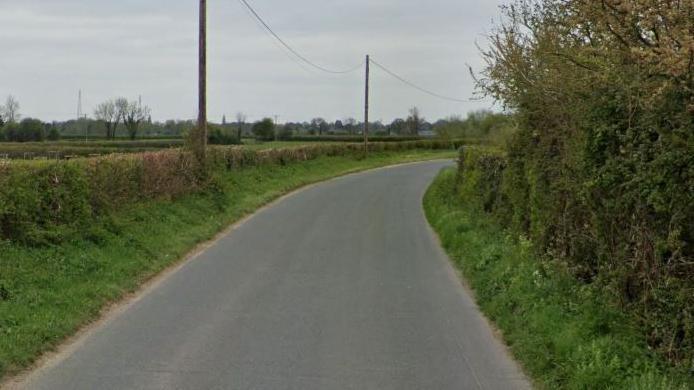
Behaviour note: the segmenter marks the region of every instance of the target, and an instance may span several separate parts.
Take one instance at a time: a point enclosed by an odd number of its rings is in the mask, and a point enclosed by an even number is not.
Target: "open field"
[[[103,156],[113,154],[128,154],[180,148],[184,145],[184,141],[180,139],[164,140],[120,141],[97,141],[87,142],[67,141],[32,143],[0,143],[0,159],[23,160],[57,160]],[[246,148],[252,150],[261,150],[279,148],[288,148],[305,146],[311,144],[337,144],[341,142],[311,142],[291,141],[257,142],[250,140],[245,140],[246,144],[237,146],[239,148]]]
[[[67,159],[81,157],[99,156],[117,153],[135,153],[180,147],[184,144],[182,139],[153,139],[151,140],[139,140],[135,141],[119,140],[113,141],[95,140],[87,142],[74,140],[49,142],[30,142],[26,143],[10,142],[0,142],[0,159],[23,159],[27,160],[42,159]]]
[[[0,142],[0,159],[23,160],[43,160],[70,159],[84,157],[92,157],[120,153],[136,153],[168,149],[179,148],[183,146],[185,141],[180,138],[158,138],[156,139],[145,139],[132,141],[123,139],[112,140],[92,139],[87,141],[76,139],[54,141],[21,143],[17,142]],[[307,145],[357,143],[363,142],[363,138],[356,136],[336,136],[308,137],[297,137],[291,140],[263,142],[248,138],[243,139],[244,147],[254,150],[260,150],[276,148],[299,147]],[[372,137],[370,142],[407,142],[423,140],[417,137]]]

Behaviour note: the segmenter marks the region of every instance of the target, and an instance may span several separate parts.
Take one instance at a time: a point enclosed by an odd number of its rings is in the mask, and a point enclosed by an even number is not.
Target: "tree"
[[[54,122],[53,124],[48,124],[47,127],[48,130],[47,135],[47,139],[51,141],[56,141],[60,140],[61,136],[58,126],[58,124]]]
[[[269,118],[264,118],[264,119],[254,124],[252,130],[257,139],[263,141],[273,141],[275,137],[275,126],[273,120]]]
[[[20,104],[13,95],[9,95],[6,100],[5,106],[1,106],[2,109],[0,110],[5,119],[9,123],[17,123],[20,119],[20,113],[19,115]]]
[[[328,127],[328,125],[326,121],[322,118],[313,118],[311,122],[311,129],[314,133],[317,132],[319,136],[323,135],[323,133],[327,131]]]
[[[336,120],[334,124],[334,129],[337,131],[342,132],[344,129],[344,125],[342,121],[340,120]]]
[[[17,125],[13,122],[12,122],[7,136],[9,141],[22,142],[36,142],[43,141],[45,138],[44,124],[39,120],[30,118],[26,118]]]
[[[10,122],[6,123],[3,129],[4,137],[3,135],[4,140],[11,142],[17,142],[19,138],[19,125],[15,122],[8,123]]]
[[[114,139],[117,135],[116,131],[120,121],[124,121],[125,115],[128,109],[130,103],[126,98],[120,97],[115,100],[114,104],[116,109],[116,113],[119,119],[115,123],[113,134]]]
[[[389,135],[395,134],[397,135],[405,134],[406,124],[404,120],[400,118],[395,118],[388,127],[388,131]]]
[[[356,125],[357,123],[356,119],[350,117],[345,120],[344,125],[345,130],[350,134],[355,134]]]
[[[409,115],[406,121],[406,129],[409,135],[418,135],[422,127],[424,121],[420,114],[419,109],[415,106],[409,110]]]
[[[243,134],[243,127],[245,124],[246,119],[247,121],[247,116],[243,112],[239,112],[236,114],[237,128],[237,137],[240,143]]]
[[[141,123],[147,119],[150,113],[149,107],[143,106],[137,101],[129,102],[122,113],[124,124],[127,128],[130,139],[133,140],[137,137],[137,134]]]
[[[116,131],[119,122],[121,118],[121,115],[116,106],[115,102],[113,100],[109,100],[98,105],[94,112],[95,118],[103,122],[105,126],[106,130],[106,138],[111,139],[115,138]]]
[[[278,140],[289,140],[292,138],[294,129],[294,125],[290,123],[285,123],[284,125],[280,126],[279,127],[277,136]]]
[[[213,145],[235,145],[240,143],[240,139],[237,139],[236,136],[231,129],[223,126],[208,124],[208,144]]]
[[[6,140],[5,139],[5,123],[3,118],[1,106],[0,107],[0,141]]]

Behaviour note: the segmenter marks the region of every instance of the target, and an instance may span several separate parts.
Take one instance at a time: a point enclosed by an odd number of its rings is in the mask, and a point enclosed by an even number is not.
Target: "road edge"
[[[538,385],[532,376],[530,376],[525,366],[515,356],[505,339],[503,331],[497,326],[495,322],[488,318],[479,305],[476,292],[460,268],[455,263],[443,244],[441,238],[431,222],[424,203],[426,195],[433,185],[437,177],[443,172],[444,167],[434,178],[434,180],[425,189],[422,194],[421,201],[421,211],[426,222],[427,229],[430,235],[436,244],[442,256],[445,260],[448,277],[461,287],[461,294],[467,294],[472,301],[476,309],[496,340],[500,343],[509,360],[513,362],[525,380],[534,390]]]

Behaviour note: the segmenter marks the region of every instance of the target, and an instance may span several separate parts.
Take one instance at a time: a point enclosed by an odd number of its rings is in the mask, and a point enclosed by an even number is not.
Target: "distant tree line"
[[[58,122],[46,123],[30,118],[21,119],[19,102],[10,95],[4,105],[0,106],[0,141],[15,142],[36,142],[66,138],[104,138],[110,140],[128,138],[133,140],[139,138],[184,138],[196,124],[194,120],[169,120],[161,122],[152,121],[150,108],[137,101],[130,101],[125,98],[110,99],[99,104],[94,110],[94,116]],[[363,134],[364,123],[352,118],[329,121],[318,116],[309,121],[278,124],[269,117],[255,122],[248,122],[245,114],[238,112],[234,121],[230,121],[224,116],[220,124],[211,123],[208,131],[210,144],[239,144],[242,138],[254,138],[261,141],[280,140],[290,140],[294,137],[317,136],[359,136]],[[507,131],[510,123],[506,115],[483,111],[472,113],[465,119],[455,116],[432,123],[426,120],[417,107],[412,107],[405,118],[397,118],[386,124],[380,121],[369,122],[370,135],[377,137],[396,136],[400,137],[437,136],[445,138],[470,138],[501,137],[498,133]]]
[[[11,95],[7,97],[4,104],[0,106],[0,141],[19,142],[38,142],[46,140],[56,140],[60,139],[60,132],[56,127],[50,124],[46,124],[37,119],[29,118],[21,119],[20,109],[20,105],[16,98]]]

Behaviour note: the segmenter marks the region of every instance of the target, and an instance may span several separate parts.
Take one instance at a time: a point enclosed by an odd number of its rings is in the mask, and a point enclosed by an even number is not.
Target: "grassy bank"
[[[522,238],[509,236],[489,215],[479,211],[474,200],[463,198],[457,188],[456,171],[451,169],[442,173],[428,191],[424,202],[427,215],[452,260],[460,268],[473,289],[481,309],[501,330],[513,353],[540,388],[596,389],[685,389],[694,387],[692,373],[674,371],[649,349],[636,324],[619,310],[606,302],[612,301],[589,285],[582,284],[556,262],[542,261],[535,255],[531,244]]]
[[[352,156],[320,157],[313,160],[285,165],[265,164],[219,173],[217,190],[184,196],[174,201],[154,200],[136,203],[97,219],[81,234],[59,244],[37,247],[8,242],[0,243],[0,376],[11,375],[28,366],[43,352],[51,349],[82,326],[98,317],[101,309],[110,302],[117,300],[179,259],[198,244],[209,239],[225,227],[272,200],[301,186],[351,172],[398,163],[452,157],[455,152],[445,151],[408,150],[408,151],[371,153],[368,159],[357,159]]]

